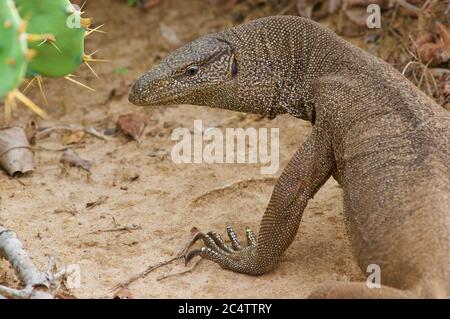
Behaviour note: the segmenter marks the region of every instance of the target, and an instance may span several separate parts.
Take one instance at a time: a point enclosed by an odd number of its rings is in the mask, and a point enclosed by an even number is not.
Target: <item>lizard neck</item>
[[[281,16],[275,18],[261,19],[252,23],[241,25],[223,32],[217,35],[232,44],[239,70],[236,80],[234,89],[236,93],[233,98],[228,101],[228,108],[240,111],[263,114],[273,119],[277,115],[287,113],[291,115],[314,123],[316,111],[314,106],[312,85],[320,77],[345,71],[351,61],[342,59],[349,56],[343,50],[350,51],[351,47],[332,32],[309,20],[298,18]]]

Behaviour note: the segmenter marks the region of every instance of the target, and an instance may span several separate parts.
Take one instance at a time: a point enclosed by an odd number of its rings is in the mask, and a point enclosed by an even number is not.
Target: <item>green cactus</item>
[[[0,3],[0,100],[4,99],[5,109],[5,119],[8,124],[10,122],[12,109],[16,106],[16,98],[23,103],[43,118],[47,114],[20,92],[17,88],[21,83],[26,73],[28,60],[33,56],[34,52],[28,49],[27,40],[27,35],[25,31],[26,24],[20,18],[13,1],[11,0],[2,0]]]
[[[0,3],[0,84],[0,99],[4,98],[8,93],[16,89],[20,84],[24,78],[27,67],[27,55],[28,51],[27,40],[23,24],[17,12],[14,4],[12,0],[2,0]]]
[[[15,0],[20,16],[27,21],[27,32],[30,34],[45,34],[50,35],[46,38],[38,37],[29,37],[29,44],[30,48],[36,51],[36,55],[28,65],[27,76],[30,77],[40,76],[56,78],[63,77],[73,73],[78,69],[85,59],[84,50],[84,44],[85,30],[90,24],[90,20],[81,18],[81,12],[77,11],[68,0]]]
[[[63,78],[92,90],[87,86],[72,79],[72,73],[84,63],[96,75],[89,62],[100,62],[107,61],[92,58],[92,54],[88,55],[84,53],[84,41],[86,37],[94,32],[100,32],[101,25],[94,29],[89,29],[92,20],[81,17],[81,10],[77,10],[68,0],[0,0],[0,100],[4,100],[6,122],[10,119],[12,110],[16,104],[16,100],[20,101],[42,117],[46,117],[46,113],[19,91],[17,88],[21,83],[25,76],[37,81],[45,102],[46,98],[42,86],[42,77]]]

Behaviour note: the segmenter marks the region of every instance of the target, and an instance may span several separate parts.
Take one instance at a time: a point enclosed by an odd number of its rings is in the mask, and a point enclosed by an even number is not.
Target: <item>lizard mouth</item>
[[[170,92],[166,92],[163,94],[157,94],[157,92],[151,93],[150,90],[139,85],[139,80],[133,86],[129,94],[129,102],[137,106],[147,106],[168,105],[177,100],[181,98],[186,94],[182,93]]]
[[[181,93],[177,94],[166,94],[162,96],[154,97],[151,98],[147,100],[134,102],[135,101],[129,101],[138,106],[157,106],[166,105],[177,104],[175,101],[182,98],[185,95]]]
[[[142,88],[139,84],[139,80],[132,88],[129,97],[129,102],[137,106],[159,106],[166,105],[189,104],[195,104],[193,97],[203,88],[201,87],[193,87],[188,90],[185,90],[180,92],[180,88],[175,88],[171,91],[166,92],[158,94],[159,93],[157,90],[152,92],[152,90],[148,88]],[[233,80],[229,80],[219,83],[212,84],[208,86],[210,89],[224,84]]]

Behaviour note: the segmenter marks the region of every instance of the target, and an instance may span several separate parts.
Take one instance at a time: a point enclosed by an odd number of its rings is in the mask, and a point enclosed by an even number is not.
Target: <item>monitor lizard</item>
[[[365,282],[340,282],[323,284],[310,297],[345,298],[450,297],[450,127],[449,114],[390,65],[349,43],[328,29],[310,20],[291,16],[273,16],[252,21],[221,32],[204,36],[179,48],[136,81],[130,92],[129,101],[140,106],[181,104],[202,105],[275,117],[286,113],[312,123],[313,127],[310,135],[286,166],[278,180],[262,219],[258,235],[247,229],[247,245],[240,245],[233,228],[226,228],[231,241],[231,247],[215,232],[197,234],[206,247],[192,250],[187,257],[202,256],[232,271],[254,275],[264,274],[275,267],[296,236],[303,213],[308,201],[332,175],[343,188],[344,220],[356,261],[363,271],[373,263],[381,268],[382,288],[369,290]]]

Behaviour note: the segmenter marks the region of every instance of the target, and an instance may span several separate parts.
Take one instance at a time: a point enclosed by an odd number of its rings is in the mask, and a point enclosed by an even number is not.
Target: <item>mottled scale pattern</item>
[[[312,123],[313,131],[285,168],[276,185],[265,213],[257,236],[247,230],[247,245],[239,242],[233,229],[229,226],[227,231],[232,243],[230,248],[217,233],[200,234],[206,247],[190,252],[188,259],[198,255],[213,260],[225,268],[248,274],[259,275],[272,270],[295,238],[307,202],[332,175],[343,188],[345,221],[356,260],[364,272],[369,264],[377,264],[381,267],[383,288],[375,292],[361,283],[338,283],[319,288],[313,297],[403,297],[411,295],[425,297],[450,297],[450,121],[448,113],[418,89],[390,65],[343,40],[331,31],[310,20],[287,16],[276,16],[256,20],[215,34],[207,35],[183,46],[141,77],[132,88],[130,101],[138,105],[195,104],[266,115],[270,118],[286,113]]]

